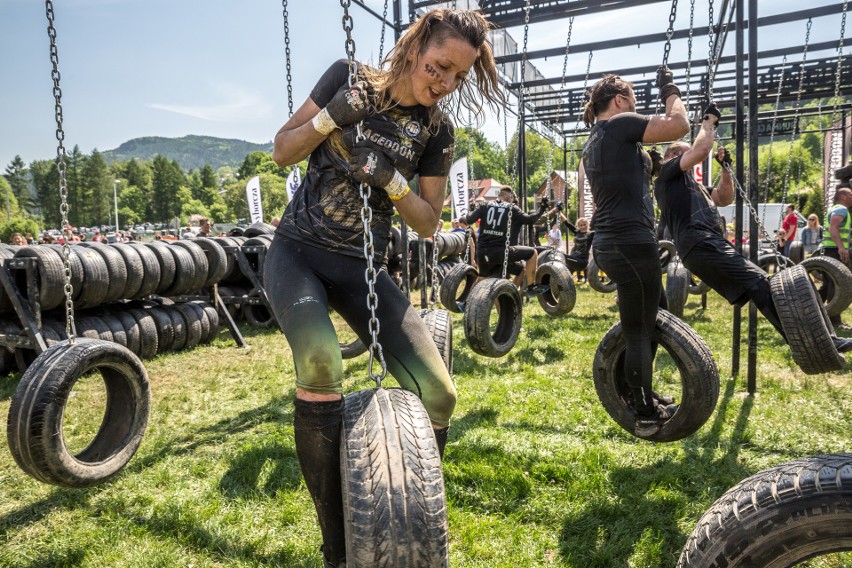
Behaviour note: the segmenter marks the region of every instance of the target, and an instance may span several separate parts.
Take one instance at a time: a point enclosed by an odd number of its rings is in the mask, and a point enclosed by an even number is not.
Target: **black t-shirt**
[[[664,164],[655,182],[655,195],[661,211],[661,215],[672,235],[679,255],[684,258],[698,242],[720,235],[721,220],[716,206],[706,188],[695,181],[690,174],[681,170],[681,155]]]
[[[503,250],[506,245],[506,236],[509,225],[509,216],[511,215],[511,229],[510,245],[517,244],[521,226],[533,224],[543,215],[544,210],[530,215],[523,212],[520,208],[513,204],[496,200],[480,206],[465,218],[465,222],[469,225],[481,219],[478,244],[478,250]]]
[[[594,125],[584,147],[583,162],[585,173],[589,181],[595,205],[592,223],[596,233],[595,244],[651,244],[655,243],[653,201],[650,192],[651,161],[641,142],[650,118],[634,113],[622,113]]]
[[[590,248],[594,237],[594,231],[588,231],[584,233],[578,231],[576,226],[569,222],[565,222],[564,224],[569,231],[574,234],[573,245],[571,251],[571,255],[575,257],[588,257]]]
[[[355,125],[335,130],[311,153],[307,170],[276,231],[295,240],[351,256],[363,257],[363,225],[361,219],[362,200],[357,182],[350,176],[348,160],[354,143]],[[430,109],[422,105],[398,106],[368,117],[363,124],[363,132],[368,140],[379,146],[400,173],[409,181],[417,175],[428,177],[448,176],[453,154],[454,129],[448,118],[440,114],[439,126],[432,126],[432,112],[442,112],[437,108]],[[369,201],[373,212],[372,229],[376,261],[381,261],[389,241],[393,203],[382,188],[372,190]],[[341,87],[348,82],[349,68],[347,60],[338,60],[324,73],[309,96],[321,108],[325,107]]]

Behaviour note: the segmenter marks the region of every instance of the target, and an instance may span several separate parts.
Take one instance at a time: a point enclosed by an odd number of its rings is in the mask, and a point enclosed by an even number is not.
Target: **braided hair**
[[[583,119],[586,125],[590,128],[595,124],[596,116],[607,109],[611,100],[617,95],[629,96],[630,92],[633,87],[632,83],[624,80],[617,75],[611,74],[606,74],[587,91],[587,95],[588,99],[584,107]]]

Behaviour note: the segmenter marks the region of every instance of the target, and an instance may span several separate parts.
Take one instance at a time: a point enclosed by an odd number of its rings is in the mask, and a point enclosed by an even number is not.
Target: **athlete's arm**
[[[274,138],[273,159],[279,166],[283,167],[297,163],[307,157],[324,141],[327,136],[319,133],[312,125],[311,121],[321,110],[309,97],[286,123],[279,130]]]
[[[421,177],[419,180],[420,196],[410,191],[401,199],[394,201],[394,205],[402,217],[410,227],[420,235],[432,235],[435,231],[435,227],[439,218],[445,195],[447,184],[447,177]]]
[[[642,140],[645,143],[656,143],[676,140],[686,135],[689,131],[689,123],[685,107],[680,97],[676,95],[671,95],[666,99],[664,116],[657,115],[651,117],[645,130]]]

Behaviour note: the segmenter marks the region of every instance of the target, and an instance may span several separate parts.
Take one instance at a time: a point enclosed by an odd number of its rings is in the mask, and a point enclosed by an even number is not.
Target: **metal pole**
[[[118,204],[117,201],[117,184],[119,180],[114,180],[114,204],[115,224],[115,228],[116,234],[119,230]]]
[[[736,158],[736,175],[738,180],[743,180],[744,170],[744,100],[743,92],[744,76],[744,13],[743,2],[736,2],[736,9],[737,24],[736,29],[736,81],[738,87],[736,93],[736,115],[735,130],[736,146],[735,150]],[[732,344],[732,377],[737,377],[739,373],[740,361],[740,347],[742,311],[740,306],[735,306],[733,313]],[[743,202],[740,192],[735,192],[735,232],[734,243],[738,252],[742,253],[743,215]]]
[[[406,222],[400,216],[400,228],[402,247],[402,268],[401,272],[402,290],[406,298],[410,301],[410,276],[409,253],[409,234]],[[396,44],[401,34],[401,2],[404,0],[393,0],[393,7],[394,36]]]
[[[758,11],[757,0],[749,0],[749,26],[748,30],[749,46],[749,101],[748,105],[749,137],[749,200],[756,205],[759,201],[758,172],[758,139],[757,126],[758,104],[758,20]],[[757,319],[757,310],[755,305],[752,301],[749,305],[748,345],[748,392],[753,395],[756,391]],[[751,220],[749,240],[751,261],[756,263],[758,252],[758,229],[756,220]]]

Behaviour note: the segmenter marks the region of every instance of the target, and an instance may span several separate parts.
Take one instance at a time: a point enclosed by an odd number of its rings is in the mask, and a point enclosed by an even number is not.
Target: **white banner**
[[[469,213],[468,170],[467,163],[467,158],[465,157],[458,160],[452,164],[449,177],[455,212],[455,218],[459,218],[465,216]]]
[[[286,183],[287,184],[288,202],[292,200],[295,193],[301,183],[301,176],[299,168],[297,164],[292,170],[288,176]]]
[[[250,213],[250,218],[252,223],[259,223],[263,221],[263,217],[261,199],[261,194],[259,176],[255,176],[248,181],[246,188],[247,200]]]

